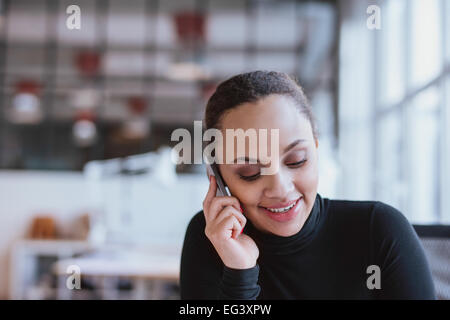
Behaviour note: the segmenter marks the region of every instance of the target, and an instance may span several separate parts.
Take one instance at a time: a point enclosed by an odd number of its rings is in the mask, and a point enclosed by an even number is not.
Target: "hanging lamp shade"
[[[75,59],[75,64],[80,73],[85,76],[92,76],[96,75],[99,71],[101,62],[101,59],[100,54],[94,51],[81,51],[76,54]]]
[[[9,109],[8,118],[12,123],[21,124],[36,124],[42,121],[43,117],[43,112],[41,106],[40,94],[41,88],[40,84],[36,81],[32,80],[21,80],[15,84],[15,92],[11,101],[11,106]]]
[[[85,109],[81,109],[76,111],[75,117],[75,121],[72,130],[73,139],[75,144],[80,147],[87,147],[91,146],[96,142],[97,136],[97,128],[95,122],[95,113],[91,110]]]
[[[128,98],[127,105],[130,111],[134,114],[141,115],[146,111],[148,106],[147,102],[145,98],[140,96],[132,96]]]
[[[180,12],[174,15],[174,19],[176,27],[177,35],[179,40],[184,43],[194,42],[196,43],[205,41],[205,17],[202,13],[196,12]]]

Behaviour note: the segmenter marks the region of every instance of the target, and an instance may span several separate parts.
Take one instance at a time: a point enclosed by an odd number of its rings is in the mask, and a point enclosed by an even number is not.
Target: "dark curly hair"
[[[242,104],[250,102],[255,102],[269,95],[276,94],[287,96],[294,100],[300,112],[305,115],[310,122],[313,132],[314,138],[318,139],[318,134],[316,121],[308,101],[300,85],[288,75],[284,73],[272,71],[255,71],[246,73],[239,74],[221,83],[208,101],[204,115],[205,129],[214,128],[220,129],[220,120],[224,113]]]

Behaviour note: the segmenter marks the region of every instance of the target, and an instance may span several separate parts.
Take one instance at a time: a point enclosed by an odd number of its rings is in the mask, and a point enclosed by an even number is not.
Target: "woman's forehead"
[[[303,147],[306,148],[314,144],[314,140],[311,127],[308,120],[304,119],[297,118],[296,124],[285,125],[275,128],[237,128],[224,128],[222,131],[223,141],[222,145],[227,154],[237,154],[239,146],[243,147],[244,156],[248,157],[251,153],[253,158],[258,158],[254,155],[262,152],[266,154],[268,150],[276,151],[281,156],[293,148],[298,149]]]
[[[300,112],[298,107],[291,98],[279,95],[271,95],[255,102],[245,103],[226,112],[221,119],[221,127],[224,132],[227,129],[236,129],[240,128],[244,130],[251,129],[279,129],[280,131],[288,131],[292,130],[299,131],[308,131],[310,128],[308,119]]]

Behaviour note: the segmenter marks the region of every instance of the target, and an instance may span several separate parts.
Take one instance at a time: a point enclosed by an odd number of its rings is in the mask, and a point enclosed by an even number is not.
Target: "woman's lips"
[[[296,202],[296,201],[301,198],[299,198],[285,203],[282,203],[271,206],[262,206],[260,207],[271,209],[275,209],[284,208],[289,206]]]
[[[293,207],[288,210],[288,211],[280,213],[270,211],[264,207],[259,207],[264,213],[268,215],[268,217],[275,221],[280,222],[284,222],[289,221],[295,218],[299,212],[300,210],[300,205],[303,201],[303,197],[293,201],[295,203]],[[270,209],[284,208],[292,204],[292,202],[291,202],[287,204],[288,205],[274,207],[270,207]]]

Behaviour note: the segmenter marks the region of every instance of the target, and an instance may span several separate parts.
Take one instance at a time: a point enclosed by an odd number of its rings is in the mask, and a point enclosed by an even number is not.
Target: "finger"
[[[210,203],[209,210],[210,219],[215,219],[217,216],[225,207],[230,206],[234,207],[237,211],[240,211],[240,204],[236,197],[229,196],[217,196],[212,199]]]
[[[217,230],[222,233],[222,234],[228,238],[236,238],[240,233],[242,229],[240,224],[237,218],[233,215],[231,215],[226,218],[217,225]]]
[[[214,223],[221,224],[219,223],[228,217],[233,216],[237,218],[241,226],[241,231],[245,226],[246,222],[246,218],[245,217],[242,213],[231,206],[228,206],[222,210],[215,219],[217,221]]]
[[[217,185],[214,176],[210,176],[210,183],[208,191],[203,202],[203,209],[205,216],[206,220],[210,220],[209,214],[210,212],[210,207],[212,199],[215,197],[217,189]]]

